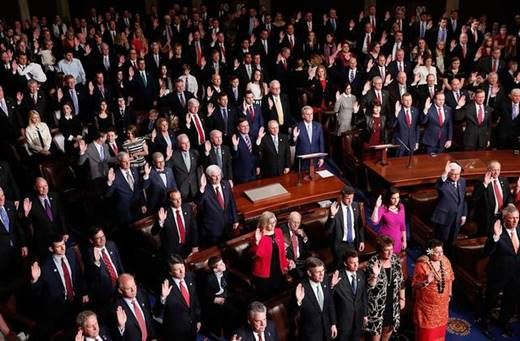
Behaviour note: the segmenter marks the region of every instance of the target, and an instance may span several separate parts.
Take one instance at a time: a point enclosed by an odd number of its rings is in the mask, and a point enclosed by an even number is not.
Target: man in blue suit
[[[115,204],[116,208],[115,213],[117,221],[121,227],[126,227],[131,223],[137,219],[140,214],[146,213],[146,208],[142,189],[148,189],[150,183],[149,178],[151,167],[146,163],[142,180],[136,167],[130,167],[130,158],[129,154],[125,152],[121,152],[118,156],[119,164],[119,168],[115,171],[111,168],[108,173],[107,184],[108,188],[106,196],[115,198]]]
[[[156,98],[157,90],[157,86],[155,77],[150,73],[146,71],[146,65],[145,60],[141,58],[137,62],[138,69],[137,70],[135,76],[132,73],[130,76],[134,92],[135,104],[136,108],[146,110],[152,107],[153,100]]]
[[[34,302],[33,307],[39,308],[39,319],[35,333],[35,339],[41,340],[50,339],[52,333],[71,322],[73,317],[81,304],[85,304],[89,302],[89,298],[86,291],[85,283],[77,257],[73,249],[67,249],[63,235],[53,235],[49,244],[49,250],[53,253],[40,266],[38,262],[34,262],[31,267],[31,276],[30,280],[32,292],[39,304]]]
[[[254,94],[250,89],[245,92],[243,104],[239,113],[239,117],[245,117],[249,123],[250,129],[250,134],[254,141],[258,136],[260,128],[264,126],[264,121],[261,108],[259,105],[254,103]]]
[[[147,202],[147,206],[151,213],[155,212],[167,202],[167,193],[172,190],[177,188],[177,186],[172,169],[165,166],[164,156],[159,152],[157,152],[152,155],[153,163],[153,167],[150,172],[150,185],[147,191],[148,198]]]
[[[313,109],[309,106],[304,106],[301,110],[302,120],[294,127],[292,141],[296,146],[295,156],[317,153],[325,153],[325,145],[323,131],[321,124],[313,120]],[[305,160],[301,164],[301,169],[309,169],[309,162]],[[324,158],[320,158],[317,163],[318,168],[323,166],[324,162]],[[298,166],[298,161],[294,163]]]
[[[209,179],[209,184],[204,176],[201,177],[200,191],[201,194],[197,206],[199,214],[200,226],[200,244],[206,246],[211,246],[223,241],[230,235],[232,231],[238,228],[238,220],[235,201],[230,184],[226,181],[222,181],[222,174],[220,168],[216,165],[210,165],[206,170],[206,175]]]
[[[443,172],[437,182],[436,187],[439,193],[439,197],[437,205],[432,215],[431,221],[436,225],[435,233],[437,238],[445,243],[447,252],[449,252],[457,236],[461,226],[465,224],[467,213],[467,204],[465,199],[466,187],[466,181],[461,176],[462,167],[457,163],[448,161]]]
[[[250,132],[250,127],[249,120],[245,117],[240,117],[237,128],[238,134],[232,135],[232,143],[233,147],[232,151],[233,159],[233,170],[234,178],[237,183],[241,183],[254,180],[259,172],[259,167],[257,172],[258,157],[257,156],[257,147],[254,139]]]
[[[450,148],[452,143],[453,127],[453,121],[452,110],[449,106],[445,104],[445,95],[441,92],[437,92],[434,97],[434,104],[431,103],[429,98],[427,98],[424,111],[424,115],[421,121],[422,124],[427,124],[424,130],[422,138],[422,143],[424,144],[426,153],[431,154],[436,154]]]
[[[420,120],[419,111],[416,107],[412,107],[412,96],[408,93],[404,93],[401,98],[401,104],[396,101],[395,110],[395,119],[393,120],[392,127],[394,130],[394,143],[401,146],[397,149],[397,157],[408,155],[410,152],[418,149],[419,139],[419,122]]]

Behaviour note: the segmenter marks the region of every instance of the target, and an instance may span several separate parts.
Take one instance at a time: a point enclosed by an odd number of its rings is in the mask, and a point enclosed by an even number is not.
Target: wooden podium
[[[295,156],[297,157],[299,161],[298,168],[298,183],[300,182],[302,171],[301,167],[302,161],[307,160],[309,161],[309,174],[304,177],[304,180],[309,181],[311,181],[317,178],[316,171],[315,160],[318,159],[322,159],[329,154],[325,153],[313,153],[311,154],[299,155]]]
[[[369,147],[375,150],[381,150],[381,158],[376,162],[379,164],[383,166],[389,165],[388,164],[388,149],[392,149],[399,148],[399,145],[389,144],[380,144],[382,145],[377,145],[371,146]]]

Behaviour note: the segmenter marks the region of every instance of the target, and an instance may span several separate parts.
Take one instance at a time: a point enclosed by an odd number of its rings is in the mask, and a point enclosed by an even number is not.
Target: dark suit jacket
[[[490,257],[487,269],[487,275],[488,285],[491,285],[495,288],[503,288],[513,280],[513,281],[517,280],[520,269],[520,251],[515,255],[511,237],[506,228],[503,225],[503,231],[498,241],[495,243],[491,235],[488,236],[484,249],[484,254]],[[520,233],[520,228],[516,227],[516,233],[517,237]]]
[[[200,212],[199,217],[201,240],[208,244],[212,244],[217,241],[222,241],[222,238],[228,236],[231,231],[232,224],[238,221],[236,206],[234,197],[228,182],[223,179],[220,183],[220,190],[222,193],[224,201],[224,209],[218,204],[216,192],[211,184],[207,184],[204,191],[198,201],[198,211]]]
[[[140,71],[136,71],[135,75],[132,81],[132,85],[134,92],[135,104],[137,108],[144,109],[150,108],[157,94],[157,89],[156,78],[150,73],[146,71],[146,84],[143,78]]]
[[[117,107],[114,111],[114,115],[116,127],[115,127],[117,131],[119,139],[123,142],[126,138],[126,131],[127,127],[131,124],[136,124],[136,114],[135,110],[131,107],[125,105],[124,114],[125,115],[121,115],[121,109]]]
[[[406,122],[404,108],[402,108],[397,117],[393,120],[392,125],[393,130],[394,128],[394,139],[396,144],[402,144],[396,139],[399,138],[408,148],[412,149],[415,148],[415,144],[419,142],[419,125],[421,118],[420,116],[421,114],[417,108],[411,106],[410,110],[411,118],[411,125],[409,128]]]
[[[167,296],[164,305],[159,299],[155,307],[155,315],[163,318],[162,335],[165,341],[190,341],[194,340],[196,329],[196,323],[201,322],[201,309],[197,293],[194,276],[188,272],[185,276],[184,280],[190,296],[190,303],[189,307],[181,294],[180,289],[171,278],[168,278],[169,282],[172,287],[170,294]]]
[[[225,180],[233,180],[233,168],[232,157],[231,152],[229,147],[225,145],[221,145],[222,167],[222,178]],[[204,157],[204,168],[206,168],[210,165],[218,165],[217,160],[216,150],[212,147],[208,155]]]
[[[305,293],[304,299],[299,307],[300,317],[300,332],[299,336],[300,340],[314,340],[318,341],[325,340],[332,340],[331,335],[331,326],[336,324],[336,313],[332,293],[332,289],[330,285],[330,280],[326,277],[322,283],[320,283],[324,297],[323,310],[321,310],[315,293],[308,278],[302,281]]]
[[[460,178],[456,189],[452,182],[448,179],[443,182],[441,177],[436,182],[436,187],[439,193],[439,197],[437,205],[432,215],[431,221],[436,224],[438,224],[441,230],[440,233],[443,237],[443,241],[447,241],[450,233],[450,229],[453,224],[455,224],[455,231],[454,236],[456,237],[460,228],[460,218],[463,216],[467,216],[467,204],[465,198],[466,186],[466,182],[464,178]]]
[[[37,94],[38,99],[36,105],[34,102],[32,97],[28,92],[24,93],[24,96],[19,106],[23,124],[24,129],[28,124],[28,114],[30,110],[36,110],[40,115],[42,121],[46,122],[49,126],[53,126],[53,122],[51,121],[49,116],[47,112],[47,98],[44,92],[41,89]]]
[[[499,148],[518,148],[519,145],[518,138],[520,135],[520,113],[514,120],[512,116],[513,110],[512,112],[513,107],[512,103],[513,102],[509,101],[502,105],[499,112],[500,118],[499,123],[497,127],[497,140]]]
[[[246,117],[248,121],[250,128],[250,135],[253,139],[253,142],[257,138],[260,127],[264,127],[264,120],[261,107],[257,104],[253,104],[253,118],[248,111],[244,111],[243,105],[240,105],[238,109],[238,118],[242,117]]]
[[[10,200],[16,201],[21,199],[20,191],[14,177],[8,162],[0,160],[0,186],[3,190],[6,197]]]
[[[421,123],[427,125],[423,132],[422,143],[425,145],[434,147],[438,145],[444,146],[445,142],[453,139],[453,122],[452,109],[448,106],[444,104],[443,111],[444,116],[443,119],[443,123],[444,124],[440,125],[438,113],[436,105],[432,105],[428,111],[427,115],[423,115]]]
[[[294,124],[294,119],[291,112],[290,103],[289,99],[287,95],[282,93],[280,96],[280,100],[283,110],[284,124],[280,126],[280,132],[284,133],[288,133],[288,128]],[[262,112],[264,116],[264,122],[268,122],[271,120],[276,120],[279,124],[278,116],[272,95],[269,94],[263,97],[262,102]],[[273,100],[273,105],[271,109],[269,109],[269,99]]]
[[[262,139],[259,148],[260,161],[261,173],[263,177],[270,177],[283,175],[284,168],[290,168],[291,164],[290,155],[290,150],[288,136],[283,134],[278,134],[278,152],[276,151],[273,140],[273,138],[268,132]]]
[[[136,318],[132,310],[126,302],[120,295],[116,299],[113,309],[113,323],[115,327],[113,333],[115,340],[126,341],[142,341],[142,335]],[[143,313],[146,324],[148,336],[147,341],[157,338],[153,317],[152,318],[151,308],[146,293],[138,288],[136,298]],[[127,318],[123,334],[122,336],[117,328],[117,320],[115,312],[118,306],[121,306],[126,314]]]
[[[160,133],[158,133],[153,143],[153,148],[155,152],[159,152],[166,158],[168,145],[167,141],[164,136]],[[172,151],[175,149],[176,145],[176,139],[175,135],[172,130],[168,130],[168,135],[171,141],[172,147]]]
[[[474,101],[471,102],[455,112],[455,116],[456,120],[461,120],[465,119],[466,123],[466,127],[463,140],[464,147],[468,149],[483,149],[487,147],[487,144],[490,140],[492,120],[492,110],[490,107],[483,105],[484,109],[484,119],[481,125],[478,122],[477,115],[477,111]]]
[[[199,155],[197,151],[193,149],[189,151],[191,163],[190,168],[188,171],[183,159],[182,153],[178,150],[174,151],[172,158],[172,167],[173,171],[176,181],[179,185],[179,189],[181,193],[183,200],[193,200],[198,192],[199,174],[198,170],[199,164]]]
[[[337,213],[333,218],[329,217],[327,221],[326,226],[328,233],[332,234],[331,239],[333,250],[338,250],[344,238],[344,232],[346,228],[346,222],[344,222],[342,208],[340,203],[338,203],[340,209]],[[365,226],[363,225],[362,214],[359,203],[354,201],[352,204],[353,216],[354,216],[353,223],[353,228],[355,232],[356,237],[354,241],[356,248],[359,246],[359,243],[364,242],[365,238],[364,233]]]
[[[116,290],[116,286],[112,284],[112,282],[109,271],[104,261],[101,258],[99,266],[95,264],[94,249],[92,245],[88,246],[85,259],[85,270],[90,294],[95,303],[99,305],[106,304],[113,296]],[[124,273],[124,268],[119,253],[118,249],[115,243],[111,241],[106,241],[105,247],[116,271],[117,275]]]
[[[392,114],[394,110],[391,108],[390,101],[390,97],[388,91],[383,89],[382,91],[381,89],[382,102],[381,115],[384,115],[388,117],[388,115]],[[360,106],[363,108],[369,108],[373,102],[377,99],[376,93],[374,89],[372,89],[367,92],[365,96],[362,96],[362,98],[360,102]]]
[[[243,182],[250,181],[256,179],[256,167],[258,166],[258,162],[257,149],[255,141],[250,134],[249,137],[252,147],[252,151],[250,151],[245,141],[245,140],[241,134],[236,134],[239,139],[239,143],[236,150],[233,146],[232,152],[233,158],[232,162],[233,164],[233,174],[234,178],[238,183]]]
[[[451,91],[446,90],[444,91],[445,97],[445,104],[449,106],[451,109],[455,110],[458,104],[454,93]],[[465,96],[466,99],[470,98],[466,90],[461,90],[463,89],[459,90],[459,96]]]
[[[198,247],[198,230],[195,216],[193,214],[191,205],[187,204],[182,204],[181,208],[184,220],[185,236],[185,243],[180,244],[180,237],[178,231],[176,216],[173,212],[173,208],[169,205],[165,207],[167,214],[166,219],[162,228],[160,226],[157,219],[151,231],[152,235],[160,234],[162,250],[167,259],[168,256],[177,254],[186,257],[191,252],[192,247]]]
[[[479,235],[484,236],[489,236],[493,231],[493,225],[495,222],[495,211],[496,201],[493,187],[493,183],[488,184],[488,186],[484,187],[483,181],[481,180],[474,183],[473,199],[475,203],[475,221],[477,222],[479,229]],[[502,193],[503,202],[503,206],[498,208],[498,213],[501,213],[502,208],[513,202],[513,200],[507,178],[500,176],[498,179]]]
[[[230,106],[227,107],[227,121],[223,116],[221,108],[217,106],[211,116],[206,119],[207,127],[209,131],[216,129],[222,132],[225,141],[229,142],[229,137],[235,132],[237,123],[237,114],[236,109]]]
[[[130,168],[134,182],[134,190],[131,189],[125,177],[120,169],[115,171],[115,179],[112,185],[107,189],[107,197],[115,197],[116,215],[117,219],[121,225],[126,225],[136,220],[140,213],[140,206],[145,204],[143,189],[147,189],[151,181],[142,179],[137,169],[135,168]]]
[[[7,110],[7,114],[0,108],[0,141],[5,141],[11,144],[16,143],[17,139],[20,135],[20,128],[24,128],[27,126],[23,125],[24,121],[20,115],[15,101],[9,98],[5,98]]]
[[[26,238],[22,226],[19,221],[17,212],[13,202],[7,201],[4,206],[9,219],[9,226],[6,227],[0,219],[0,269],[2,272],[13,266],[20,251],[20,247],[26,246]],[[10,276],[9,272],[3,275]]]
[[[39,198],[35,194],[29,197],[32,203],[32,208],[28,216],[23,220],[27,230],[32,232],[32,247],[37,256],[44,257],[49,254],[48,247],[52,234],[67,234],[67,228],[62,210],[61,202],[57,193],[49,192],[48,196],[53,215],[53,221],[50,220]]]
[[[156,212],[160,207],[166,204],[167,199],[167,193],[171,190],[177,188],[177,183],[176,183],[172,169],[168,167],[165,167],[164,170],[166,177],[166,186],[156,168],[154,166],[150,173],[150,185],[147,191],[147,206],[152,212]]]
[[[242,341],[256,341],[253,330],[250,325],[246,324],[239,328],[235,333]],[[267,324],[264,333],[264,341],[278,341],[278,336],[275,325],[271,320],[267,320]]]
[[[173,92],[169,94],[158,99],[158,107],[167,107],[172,110],[173,113],[178,116],[184,116],[187,110],[187,103],[189,99],[194,98],[194,96],[191,92],[185,91],[184,92],[185,103],[183,107],[180,101],[179,97],[179,93]]]
[[[359,269],[356,273],[356,280],[357,284],[356,293],[354,294],[350,279],[347,274],[346,270],[342,269],[340,272],[341,281],[333,288],[333,295],[336,311],[338,335],[338,340],[344,341],[360,339],[363,329],[363,319],[368,313],[368,304],[366,286],[366,280],[365,273]]]
[[[303,261],[308,258],[311,254],[310,246],[310,242],[309,238],[305,243],[303,236],[297,235],[299,256],[300,257],[296,258],[291,239],[290,228],[286,222],[281,227],[285,242],[289,244],[286,249],[286,253],[287,259],[295,261],[295,262],[299,260]]]
[[[300,129],[300,133],[296,141],[296,147],[295,156],[302,155],[313,153],[321,153],[325,152],[325,144],[322,126],[321,124],[315,121],[312,122],[312,141],[309,140],[309,138],[305,122],[300,120],[296,126]]]
[[[68,87],[64,87],[62,91],[63,91],[63,97],[60,103],[61,106],[66,103],[70,103],[75,115],[79,115],[82,119],[85,122],[90,119],[91,112],[89,112],[91,108],[90,107],[88,99],[87,94],[83,86],[78,84],[73,91],[75,92],[78,100],[79,112],[77,110],[74,106],[74,101],[73,103],[72,97],[70,93],[70,89]]]

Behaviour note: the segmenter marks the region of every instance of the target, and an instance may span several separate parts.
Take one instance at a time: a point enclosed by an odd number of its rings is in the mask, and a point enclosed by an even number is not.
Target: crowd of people
[[[373,4],[362,13],[339,16],[333,7],[320,16],[313,12],[277,13],[238,4],[217,3],[193,9],[175,4],[163,14],[153,7],[148,15],[110,8],[103,12],[93,7],[86,16],[64,21],[60,16],[0,21],[0,211],[0,263],[2,303],[23,291],[16,305],[35,320],[30,339],[119,340],[195,340],[197,334],[216,339],[269,341],[278,339],[273,322],[268,319],[265,301],[284,290],[291,290],[299,320],[298,337],[302,340],[359,340],[364,333],[374,340],[387,340],[401,328],[401,311],[409,303],[400,255],[407,249],[407,214],[398,189],[371,188],[374,208],[366,218],[357,194],[370,190],[346,185],[329,209],[326,225],[333,261],[329,268],[316,255],[312,240],[303,228],[301,212],[290,212],[286,223],[278,224],[275,213],[262,212],[249,248],[253,292],[249,301],[234,291],[236,278],[227,270],[226,259],[216,255],[208,260],[209,273],[202,279],[186,268],[185,259],[205,249],[219,245],[249,229],[240,218],[233,191],[234,185],[310,168],[309,161],[294,162],[298,155],[333,152],[330,158],[316,159],[316,166],[336,171],[342,159],[341,141],[345,134],[358,129],[363,143],[355,152],[365,159],[379,158],[373,146],[390,142],[399,145],[395,157],[417,152],[432,154],[461,150],[520,149],[520,81],[519,62],[520,13],[504,23],[460,15],[457,9],[434,19],[427,10],[396,7],[393,12],[379,13]],[[466,199],[466,183],[459,163],[448,162],[437,182],[439,201],[431,216],[436,238],[429,242],[425,255],[418,258],[410,283],[414,293],[413,314],[417,340],[441,340],[446,332],[454,272],[448,258],[460,229],[470,217]],[[490,261],[481,327],[487,334],[493,308],[503,292],[500,323],[506,333],[513,335],[509,320],[514,312],[520,267],[518,211],[520,204],[520,178],[513,192],[506,178],[500,176],[500,161],[492,161],[472,193],[479,236],[488,236],[484,250]],[[151,234],[160,238],[161,283],[147,287],[137,275],[148,266],[133,252],[141,237],[129,227],[140,218],[154,216]],[[72,207],[44,175],[43,168],[58,163],[75,172],[83,203]],[[364,233],[368,216],[378,235],[376,255],[360,267],[360,259],[369,240]],[[0,315],[0,332],[9,340],[22,328]],[[71,217],[86,207],[87,213],[73,223]],[[336,115],[326,121],[328,111]]]

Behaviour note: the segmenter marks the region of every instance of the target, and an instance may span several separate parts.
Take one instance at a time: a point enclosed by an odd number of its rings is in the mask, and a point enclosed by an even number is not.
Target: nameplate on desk
[[[244,191],[244,194],[254,203],[265,200],[271,199],[277,197],[289,195],[289,192],[279,183],[269,185],[249,190]]]

